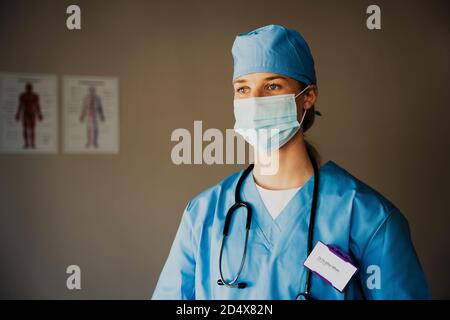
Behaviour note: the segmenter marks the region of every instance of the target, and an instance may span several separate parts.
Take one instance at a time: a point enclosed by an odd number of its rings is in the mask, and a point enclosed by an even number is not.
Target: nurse
[[[398,208],[376,191],[352,175],[333,161],[322,162],[317,152],[304,138],[304,134],[312,125],[316,114],[315,105],[318,92],[313,58],[306,42],[298,32],[279,25],[270,25],[237,36],[233,45],[234,71],[233,75],[235,128],[256,150],[269,149],[277,153],[280,168],[272,175],[263,174],[261,166],[257,163],[243,174],[243,169],[199,194],[187,204],[174,241],[153,295],[152,299],[296,299],[305,289],[305,284],[310,277],[309,296],[316,299],[426,299],[430,297],[425,276],[411,241],[408,223]],[[357,270],[340,290],[316,274],[308,275],[308,268],[303,265],[308,256],[308,232],[313,203],[313,193],[317,178],[314,232],[311,240],[314,247],[325,244],[338,248],[341,255],[347,256]],[[235,212],[230,222],[228,236],[221,251],[223,231],[228,210],[236,201],[236,188],[241,177],[239,197],[251,207],[252,219],[246,241],[246,211],[242,207]],[[257,139],[247,132],[261,129],[276,129],[276,134]],[[239,275],[233,286],[224,285],[222,279],[228,284],[235,279]],[[246,247],[245,260],[241,261]]]

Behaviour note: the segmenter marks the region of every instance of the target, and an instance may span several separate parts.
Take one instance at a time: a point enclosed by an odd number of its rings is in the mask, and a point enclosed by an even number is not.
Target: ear
[[[317,85],[313,84],[306,90],[306,91],[303,95],[303,108],[305,109],[309,109],[314,106],[317,100],[318,94],[318,89]]]

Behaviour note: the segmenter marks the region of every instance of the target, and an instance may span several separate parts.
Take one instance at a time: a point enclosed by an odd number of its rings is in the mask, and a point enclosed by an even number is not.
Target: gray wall
[[[368,31],[365,26],[365,10],[372,2],[362,1],[161,1],[49,1],[0,0],[0,71],[115,76],[120,78],[120,155],[0,155],[0,297],[8,298],[149,298],[152,293],[179,223],[182,211],[188,200],[204,189],[241,167],[230,165],[205,165],[177,166],[172,163],[170,133],[177,128],[193,128],[193,120],[203,120],[203,127],[224,129],[233,127],[231,74],[232,70],[231,46],[235,35],[266,24],[279,23],[299,30],[309,42],[316,61],[320,95],[317,107],[324,114],[306,136],[319,147],[323,158],[333,160],[392,200],[409,220],[414,242],[428,277],[435,298],[450,298],[449,181],[449,16],[449,1],[376,1],[382,10],[382,31]],[[72,3],[80,4],[82,11],[82,31],[70,32],[65,27],[65,8]],[[82,291],[66,290],[66,266],[76,264],[82,268]]]

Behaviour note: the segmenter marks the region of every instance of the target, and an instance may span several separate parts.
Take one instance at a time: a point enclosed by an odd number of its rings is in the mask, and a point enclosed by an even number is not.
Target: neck
[[[302,186],[313,176],[314,172],[311,162],[308,155],[306,145],[301,130],[288,142],[288,143],[278,150],[279,167],[277,172],[272,175],[267,175],[261,174],[261,165],[256,162],[253,171],[253,175],[256,183],[260,186],[267,189],[278,190],[294,188]]]

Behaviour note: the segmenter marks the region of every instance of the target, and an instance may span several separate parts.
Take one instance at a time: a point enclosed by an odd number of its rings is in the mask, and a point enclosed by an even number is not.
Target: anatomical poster
[[[58,148],[58,84],[57,75],[16,73],[2,72],[0,76],[0,153],[23,154],[46,153],[56,153]]]
[[[64,153],[119,153],[119,82],[117,78],[109,77],[81,76],[63,76],[63,111]]]

